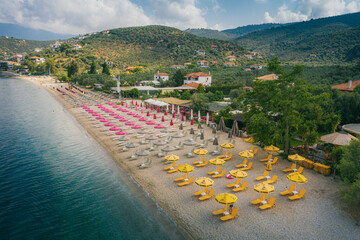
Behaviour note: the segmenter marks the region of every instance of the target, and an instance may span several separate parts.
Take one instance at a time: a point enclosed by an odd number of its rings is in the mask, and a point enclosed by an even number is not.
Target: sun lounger
[[[163,157],[167,154],[166,153],[161,151],[162,152],[160,152],[156,155],[159,157]]]
[[[256,180],[259,181],[265,179],[268,175],[268,171],[265,170],[262,176],[257,177]]]
[[[180,183],[177,185],[179,186],[182,187],[180,186],[185,186],[190,184],[193,180],[193,176],[191,176],[188,180],[188,181]]]
[[[232,191],[236,192],[241,191],[245,189],[246,189],[247,183],[245,180],[241,186],[237,188],[233,188]]]
[[[247,166],[245,167],[240,168],[240,170],[244,171],[249,170],[250,170],[252,166],[252,162],[249,162]]]
[[[224,221],[230,220],[234,218],[235,218],[236,215],[238,211],[238,208],[234,207],[231,213],[232,214],[229,214],[220,218],[223,222]]]
[[[291,164],[293,165],[288,169],[284,169],[283,172],[289,172],[293,171],[293,168],[294,170],[296,165],[295,164]]]
[[[227,208],[225,204],[225,207],[222,209],[217,210],[212,212],[213,215],[219,215],[224,213],[227,209],[225,208]]]
[[[174,179],[175,182],[179,181],[183,181],[183,180],[187,179],[188,173],[187,173],[182,177]]]
[[[149,159],[148,157],[147,161],[139,165],[139,168],[142,169],[150,167],[152,163],[152,159]]]
[[[202,190],[194,193],[195,196],[198,196],[204,193],[208,193],[207,192],[209,188],[210,187],[206,187]]]
[[[289,189],[290,190],[288,190],[281,192],[279,193],[284,196],[285,195],[291,194],[295,189],[295,184],[292,184]]]
[[[273,207],[275,204],[275,198],[273,197],[271,197],[268,203],[260,206],[258,207],[262,210],[263,210]]]
[[[231,152],[228,157],[224,158],[221,159],[227,161],[231,159],[233,155]]]
[[[199,197],[199,200],[203,201],[204,200],[210,199],[213,195],[214,194],[214,190],[215,189],[211,188],[208,194],[204,196]]]
[[[212,155],[217,155],[219,152],[220,150],[218,145],[214,150],[209,153]]]
[[[171,168],[175,168],[176,164],[176,161],[174,161],[172,165],[164,168],[164,170],[171,170]]]
[[[278,160],[278,157],[276,157],[271,161],[269,160],[268,162],[272,163],[270,164],[272,165],[276,164]],[[266,163],[265,162],[265,164],[266,164]]]
[[[263,201],[266,201],[267,195],[268,194],[264,193],[262,194],[260,199],[253,200],[251,203],[255,205],[259,204]]]
[[[207,173],[210,175],[218,173],[221,171],[221,167],[220,165],[217,169],[217,170],[209,172]]]
[[[301,174],[303,171],[303,167],[299,167],[297,171],[295,171]]]
[[[226,151],[225,154],[219,156],[216,158],[224,158],[228,157],[229,153],[230,152]]]
[[[266,184],[264,183],[268,184],[272,184],[275,183],[278,177],[276,176],[278,175],[274,175],[271,179],[264,182],[262,183]]]
[[[205,157],[203,156],[200,161],[197,161],[193,162],[194,165],[203,163],[205,159]]]
[[[303,189],[301,189],[299,193],[297,195],[291,196],[288,198],[291,200],[297,200],[303,198],[304,195],[306,191]]]
[[[234,182],[236,183],[233,183],[226,185],[226,187],[231,188],[235,186],[240,184],[241,179],[239,178]]]
[[[248,159],[245,158],[243,161],[244,162],[238,165],[235,166],[239,168],[240,168],[247,164],[248,163]]]
[[[267,158],[259,160],[262,162],[267,162],[270,158],[271,160],[272,155],[270,153]]]
[[[253,151],[254,157],[258,151],[258,149],[257,148],[253,150]]]
[[[207,165],[209,161],[207,158],[205,162],[201,164],[197,164],[196,167],[202,167]]]
[[[225,175],[226,171],[224,168],[221,173],[213,175],[212,176],[213,178],[217,178],[221,177]]]
[[[168,171],[168,173],[173,173],[177,172],[179,167],[180,167],[180,164],[177,164],[179,165],[175,168]]]

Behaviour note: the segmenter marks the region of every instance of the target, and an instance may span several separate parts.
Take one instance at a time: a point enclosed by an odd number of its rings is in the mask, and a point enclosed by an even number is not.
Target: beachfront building
[[[206,68],[209,67],[209,62],[205,60],[199,60],[198,62],[197,60],[197,65],[200,67]]]
[[[255,69],[259,70],[262,69],[263,66],[258,64],[255,64],[250,66],[251,69]]]
[[[229,61],[236,61],[236,57],[234,56],[228,56],[225,58]]]
[[[196,72],[198,73],[192,73],[188,74],[185,76],[186,80],[184,80],[184,85],[191,83],[196,83],[201,84],[205,86],[211,86],[212,79],[212,75],[201,72]]]
[[[171,68],[174,69],[183,69],[186,67],[183,65],[172,65]]]
[[[168,81],[169,79],[169,74],[165,73],[160,73],[158,70],[158,72],[154,74],[154,81],[160,81],[160,80],[164,81]]]
[[[225,65],[223,66],[230,67],[235,67],[235,63],[233,62],[227,62],[223,64]]]
[[[197,55],[205,55],[205,50],[201,49],[200,49],[196,51],[197,53]]]
[[[337,89],[338,89],[343,93],[347,93],[351,94],[354,90],[356,86],[360,85],[360,80],[354,81],[350,80],[346,83],[338,84],[336,85],[332,85],[332,88]]]

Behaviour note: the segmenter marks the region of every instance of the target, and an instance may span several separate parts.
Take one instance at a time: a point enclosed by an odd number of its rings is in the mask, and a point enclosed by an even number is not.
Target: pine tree
[[[89,74],[96,74],[97,73],[96,70],[96,66],[95,61],[92,61],[90,68]]]

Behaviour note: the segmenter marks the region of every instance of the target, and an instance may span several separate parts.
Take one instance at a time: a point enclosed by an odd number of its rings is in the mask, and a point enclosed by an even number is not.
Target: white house
[[[168,81],[169,79],[169,74],[165,73],[158,73],[160,72],[154,74],[154,81],[160,81],[160,80],[164,81]]]
[[[43,58],[39,58],[41,57],[33,56],[35,57],[31,57],[29,58],[31,62],[34,62],[38,64],[40,63],[44,63],[45,61],[45,59]]]
[[[196,51],[197,53],[197,55],[205,55],[205,50],[201,49],[200,49]]]
[[[54,43],[56,44],[52,44],[51,47],[53,51],[61,49],[60,48],[61,44],[59,43]]]
[[[192,73],[188,74],[185,76],[186,80],[184,80],[184,85],[186,84],[193,83],[197,83],[201,84],[205,86],[211,86],[212,76],[212,75],[201,72],[196,72],[198,73]]]
[[[236,57],[234,56],[227,56],[226,59],[227,57],[228,61],[236,61]]]
[[[73,44],[72,47],[74,50],[78,50],[82,48],[82,46],[78,44]]]
[[[235,67],[235,63],[233,62],[227,62],[223,64],[225,65],[223,66],[230,67]]]
[[[200,67],[206,68],[209,67],[209,62],[205,60],[199,60],[198,62],[197,60],[197,65]]]
[[[253,69],[258,69],[258,70],[262,69],[263,66],[258,64],[253,64],[255,65],[251,65],[250,68]]]

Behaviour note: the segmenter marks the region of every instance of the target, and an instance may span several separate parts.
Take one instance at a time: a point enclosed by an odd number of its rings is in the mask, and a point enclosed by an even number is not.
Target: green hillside
[[[350,14],[308,21],[270,29],[254,32],[242,37],[240,37],[235,40],[239,45],[249,49],[258,51],[267,56],[277,55],[282,61],[297,62],[305,62],[326,63],[331,64],[336,63],[340,63],[344,61],[352,60],[358,56],[358,50],[353,48],[360,43],[360,13]]]
[[[6,52],[7,54],[6,55],[10,56],[17,53],[30,52],[34,51],[35,48],[40,48],[47,47],[52,43],[55,41],[45,41],[27,40],[17,39],[10,37],[4,37],[0,36],[0,53]]]
[[[289,25],[289,24],[270,23],[265,23],[267,24],[258,24],[242,26],[232,29],[227,29],[222,31],[222,32],[227,34],[239,36],[243,36],[253,32],[268,29],[275,28],[277,27]]]
[[[200,28],[202,29],[186,29],[185,32],[196,35],[196,36],[205,37],[213,39],[225,40],[229,40],[233,39],[237,37],[236,35],[230,34],[216,30],[208,29]]]

